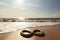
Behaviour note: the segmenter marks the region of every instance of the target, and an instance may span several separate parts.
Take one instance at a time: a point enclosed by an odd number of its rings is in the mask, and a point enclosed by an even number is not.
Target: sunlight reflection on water
[[[19,29],[22,29],[28,27],[36,27],[48,25],[52,25],[59,24],[59,23],[54,22],[56,23],[48,22],[40,22],[42,23],[38,22],[0,22],[0,30],[2,30],[0,33],[4,33],[8,32],[15,31]]]

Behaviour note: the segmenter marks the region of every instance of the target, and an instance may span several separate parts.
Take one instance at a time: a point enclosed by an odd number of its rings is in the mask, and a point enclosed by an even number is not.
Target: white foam
[[[0,33],[3,33],[15,31],[19,29],[22,29],[28,27],[36,27],[40,26],[51,25],[60,24],[60,23],[52,22],[54,23],[50,22],[40,22],[42,23],[38,22],[0,22],[0,31],[1,29]]]

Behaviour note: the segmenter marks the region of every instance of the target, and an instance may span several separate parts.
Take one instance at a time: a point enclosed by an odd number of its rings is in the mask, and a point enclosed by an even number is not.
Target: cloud
[[[39,7],[40,5],[33,3],[29,3],[27,4],[23,4],[26,6],[35,7]]]
[[[6,6],[7,4],[8,3],[0,2],[0,6]]]

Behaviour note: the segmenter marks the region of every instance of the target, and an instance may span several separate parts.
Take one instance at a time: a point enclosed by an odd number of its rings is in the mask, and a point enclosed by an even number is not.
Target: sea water
[[[37,27],[49,25],[53,25],[60,24],[59,22],[0,22],[0,33],[4,33],[11,32],[21,29],[29,27]]]

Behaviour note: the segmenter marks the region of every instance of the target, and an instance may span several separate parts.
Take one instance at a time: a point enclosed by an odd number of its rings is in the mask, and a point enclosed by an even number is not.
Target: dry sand
[[[25,28],[28,30],[32,31],[36,29],[38,29],[44,31],[45,35],[45,37],[38,37],[34,36],[31,38],[25,38],[21,36],[20,35],[21,30],[16,31],[14,32],[2,34],[0,34],[0,40],[60,40],[60,23],[59,25],[55,25],[49,26],[40,27],[36,28],[38,27],[34,28]]]

